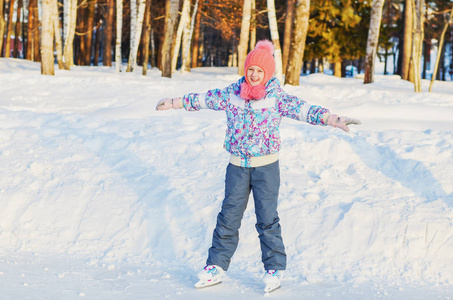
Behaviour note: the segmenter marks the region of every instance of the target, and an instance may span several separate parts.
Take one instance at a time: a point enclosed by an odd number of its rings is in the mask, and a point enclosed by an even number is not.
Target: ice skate
[[[279,288],[280,288],[282,279],[284,274],[284,271],[280,270],[267,270],[263,278],[263,281],[265,285],[264,291],[266,295],[274,291]]]
[[[221,283],[221,280],[223,276],[224,271],[221,267],[214,265],[208,265],[202,269],[197,275],[199,281],[195,284],[195,288],[202,288],[212,286]]]

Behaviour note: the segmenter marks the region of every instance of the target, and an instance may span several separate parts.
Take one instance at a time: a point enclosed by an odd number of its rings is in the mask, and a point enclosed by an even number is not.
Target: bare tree
[[[172,62],[171,68],[173,73],[176,69],[178,56],[181,44],[182,35],[183,31],[186,26],[186,25],[190,20],[190,0],[184,0],[182,9],[181,16],[177,30],[175,40],[173,47]]]
[[[91,65],[91,59],[93,44],[92,42],[93,38],[93,32],[95,13],[95,8],[97,0],[91,0],[87,2],[88,6],[87,26],[86,43],[86,50],[84,60],[86,65]]]
[[[70,0],[63,0],[63,38],[65,41],[68,34],[69,28],[70,10],[69,12],[70,6]]]
[[[187,23],[183,33],[182,52],[182,61],[181,72],[190,72],[191,56],[190,49],[191,51],[191,43],[194,30],[195,24],[196,15],[198,11],[198,6],[199,0],[195,0],[195,3],[190,21],[190,24],[189,22]]]
[[[13,22],[14,6],[15,0],[10,0],[9,5],[8,23],[7,32],[5,49],[5,53],[4,57],[10,57],[11,55],[11,51],[10,47],[11,43],[11,37],[13,33],[13,29],[12,26]]]
[[[424,16],[425,0],[412,0],[412,10],[413,26],[412,45],[411,68],[411,74],[413,71],[414,85],[414,92],[421,92],[421,80],[420,63],[422,55],[423,44],[424,34]]]
[[[41,74],[46,75],[55,75],[54,66],[53,44],[54,38],[54,24],[53,19],[57,17],[54,15],[55,11],[52,7],[56,5],[56,0],[43,0],[42,5],[42,29],[41,52]]]
[[[16,13],[15,35],[14,48],[13,53],[13,57],[18,58],[19,56],[19,47],[21,32],[21,20],[20,22],[21,16],[21,12],[23,5],[23,0],[19,0],[18,3]]]
[[[6,22],[4,18],[4,0],[0,0],[0,56],[2,56],[3,50],[3,43],[4,39],[3,39],[5,31],[6,26]]]
[[[383,6],[385,1],[383,0],[373,0],[371,13],[370,20],[370,27],[369,25],[367,44],[365,62],[365,70],[364,83],[370,83],[374,82],[375,62],[376,55],[378,47],[379,35],[380,27],[381,23]]]
[[[282,56],[279,38],[278,28],[275,7],[275,0],[267,0],[268,16],[269,20],[269,24],[271,36],[274,46],[274,55],[276,67],[275,70],[275,77],[281,81],[283,81],[282,66]]]
[[[203,1],[199,2],[197,0],[198,6],[195,22],[194,29],[193,43],[192,52],[191,67],[194,68],[198,67],[198,61],[200,45],[200,31],[201,21],[202,15],[201,10],[203,3]]]
[[[64,65],[66,70],[70,70],[70,67],[74,65],[73,58],[73,44],[75,33],[76,26],[77,10],[77,0],[69,0],[64,4],[68,4],[66,19],[67,17],[67,24],[65,28],[67,31],[65,35],[64,57]]]
[[[257,26],[256,13],[256,0],[252,0],[251,9],[250,31],[250,38],[249,49],[254,49],[255,45],[256,45],[256,31]]]
[[[30,60],[34,60],[34,48],[33,50],[34,40],[33,23],[33,19],[34,13],[33,12],[34,0],[29,0],[28,5],[28,16],[27,33],[26,54],[26,59]]]
[[[151,33],[151,5],[152,1],[150,0],[146,0],[146,6],[144,20],[144,44],[144,57],[142,65],[142,75],[147,75],[147,70],[149,58],[150,37]]]
[[[130,20],[129,41],[130,44],[129,47],[130,52],[129,53],[128,63],[127,65],[126,72],[131,72],[131,57],[133,54],[134,45],[135,39],[135,33],[137,29],[137,1],[139,0],[131,0],[130,3]]]
[[[116,72],[121,72],[121,67],[122,59],[121,50],[122,34],[123,12],[123,1],[121,0],[116,0],[116,36],[115,57],[115,64]]]
[[[40,26],[39,15],[38,0],[34,0],[33,3],[32,14],[33,12],[33,50],[34,52],[33,57],[34,61],[38,62],[41,60],[40,51],[40,32],[39,28]]]
[[[250,31],[250,22],[251,16],[252,0],[244,0],[242,20],[241,27],[240,38],[238,48],[238,75],[244,76],[244,67],[245,61],[247,54],[248,46]]]
[[[150,37],[150,49],[151,53],[150,54],[151,58],[150,59],[150,63],[151,67],[156,67],[156,48],[154,34],[154,27],[152,24],[151,28]],[[152,13],[151,14],[152,16]]]
[[[106,66],[112,66],[112,45],[113,29],[114,13],[114,9],[115,5],[114,0],[108,0],[107,3],[107,13],[105,30],[104,35],[103,61],[103,65]],[[131,2],[136,1],[134,0]]]
[[[295,0],[287,0],[287,7],[285,21],[284,37],[283,44],[283,48],[282,63],[283,73],[286,74],[287,65],[288,61],[289,53],[291,42],[292,29],[294,17]]]
[[[165,34],[162,47],[161,48],[161,61],[162,77],[167,77],[171,78],[171,66],[172,48],[172,44],[174,29],[176,22],[178,12],[179,4],[179,0],[166,0],[166,8],[165,27],[165,31],[164,29]]]
[[[133,9],[131,6],[131,34],[130,49],[130,53],[126,72],[133,72],[136,65],[137,55],[138,50],[143,26],[143,21],[145,12],[146,4],[146,0],[139,0],[139,5],[137,9],[135,4]],[[132,0],[131,3],[135,3],[135,0]]]
[[[64,69],[63,56],[63,45],[62,41],[60,24],[58,16],[59,15],[58,2],[59,1],[54,1],[51,7],[53,10],[53,14],[54,18],[53,19],[54,33],[55,41],[55,45],[57,56],[57,60],[59,68],[60,69]]]
[[[405,80],[409,80],[410,78],[409,73],[410,75],[410,63],[412,47],[412,0],[405,0],[405,6],[404,13],[405,11],[404,20],[404,38],[402,55],[401,72],[401,78]]]
[[[440,37],[436,59],[432,76],[429,88],[429,92],[432,92],[432,87],[435,80],[438,69],[439,64],[442,52],[443,45],[446,32],[448,28],[449,24],[453,19],[453,7],[450,11],[450,14],[447,18],[443,28],[443,30]]]
[[[297,0],[295,10],[295,16],[293,29],[291,42],[291,46],[289,55],[289,59],[286,73],[285,84],[289,84],[297,86],[299,85],[300,74],[302,67],[305,44],[308,27],[309,16],[310,6],[310,0]]]

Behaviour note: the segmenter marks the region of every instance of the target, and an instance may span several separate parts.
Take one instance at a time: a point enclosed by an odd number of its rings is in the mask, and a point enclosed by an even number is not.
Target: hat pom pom
[[[255,49],[260,49],[267,50],[272,56],[274,52],[274,46],[272,42],[268,40],[262,40],[258,42],[257,43]]]

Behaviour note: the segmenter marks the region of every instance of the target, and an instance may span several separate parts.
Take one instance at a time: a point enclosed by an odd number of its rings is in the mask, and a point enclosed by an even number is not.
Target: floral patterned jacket
[[[213,89],[204,94],[191,93],[183,96],[184,108],[188,111],[197,111],[201,109],[224,110],[227,116],[227,127],[224,147],[230,153],[240,157],[244,167],[249,167],[247,158],[278,153],[281,143],[279,129],[282,117],[286,117],[316,125],[326,125],[326,114],[330,113],[327,109],[309,104],[303,100],[288,94],[282,89],[277,78],[271,78],[265,86],[267,94],[265,98],[258,100],[244,100],[239,97],[241,84],[246,80],[244,76],[238,81],[223,89]]]

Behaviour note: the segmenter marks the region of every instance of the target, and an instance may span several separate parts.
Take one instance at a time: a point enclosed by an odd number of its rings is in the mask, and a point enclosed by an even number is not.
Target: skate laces
[[[216,267],[215,265],[206,265],[204,269],[207,273],[208,274],[209,274],[214,277],[215,276],[217,276],[220,272]]]
[[[267,270],[266,273],[266,275],[271,277],[275,277],[279,279],[282,277],[283,273],[282,271],[276,270]]]

